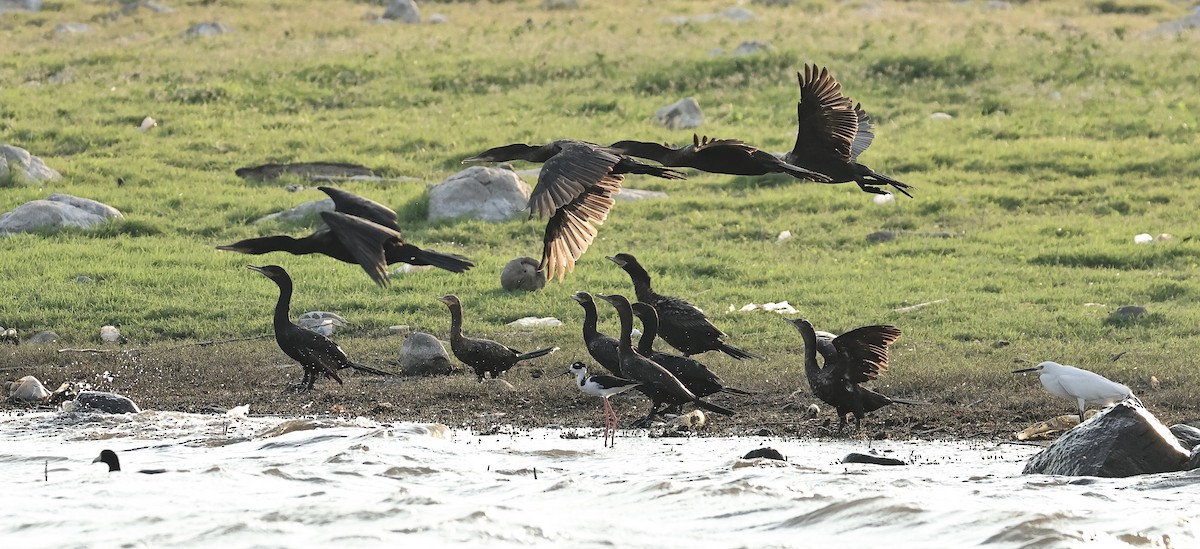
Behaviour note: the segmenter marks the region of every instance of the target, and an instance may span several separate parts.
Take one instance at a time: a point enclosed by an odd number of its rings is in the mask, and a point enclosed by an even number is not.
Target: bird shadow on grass
[[[1168,323],[1166,317],[1158,313],[1150,313],[1135,317],[1125,317],[1111,316],[1104,320],[1104,325],[1117,328],[1152,327],[1162,326]]]

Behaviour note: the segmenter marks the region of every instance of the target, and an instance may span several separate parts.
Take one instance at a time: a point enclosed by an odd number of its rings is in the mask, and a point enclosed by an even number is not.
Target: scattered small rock
[[[0,215],[0,233],[14,233],[68,227],[88,228],[105,222],[110,219],[125,219],[122,213],[114,208],[96,201],[63,194],[52,194],[47,199],[28,202],[9,212]]]
[[[546,279],[543,272],[538,271],[538,261],[532,257],[522,256],[514,259],[507,263],[503,269],[500,278],[502,288],[508,291],[522,290],[527,291],[535,291],[545,287]]]
[[[52,32],[53,35],[58,36],[62,36],[84,34],[90,33],[92,30],[90,26],[83,23],[70,22],[57,24]]]
[[[778,244],[786,242],[793,238],[793,234],[788,230],[784,230],[779,233],[777,237],[775,242]]]
[[[580,7],[579,0],[543,0],[542,5],[542,9],[547,10],[560,10],[577,9]]]
[[[1142,234],[1135,235],[1133,240],[1135,244],[1149,244],[1154,242],[1154,237],[1147,233],[1140,233]]]
[[[786,457],[778,451],[769,447],[763,447],[751,451],[744,455],[741,459],[754,459],[761,458],[782,461],[786,461]]]
[[[438,13],[434,13],[429,16],[425,21],[429,24],[443,24],[449,21],[446,15]]]
[[[409,24],[416,24],[420,22],[420,15],[417,3],[413,0],[392,0],[381,17],[386,20],[400,21]]]
[[[693,97],[688,97],[660,109],[654,115],[654,122],[673,130],[693,128],[700,126],[703,122],[703,116],[697,100]]]
[[[561,321],[552,317],[535,317],[531,316],[521,318],[507,324],[506,326],[524,328],[534,328],[557,327],[562,325]]]
[[[100,328],[99,335],[101,340],[106,343],[118,343],[123,344],[128,342],[126,338],[122,336],[118,328],[112,325],[105,325]]]
[[[79,284],[87,284],[93,282],[92,278],[85,275],[78,275],[73,281]]]
[[[389,271],[389,276],[396,276],[418,272],[429,271],[435,268],[431,265],[420,265],[402,264],[399,266]]]
[[[119,394],[94,391],[82,391],[76,396],[75,400],[64,402],[62,407],[64,412],[96,412],[116,414],[123,413],[140,413],[140,409],[132,400]]]
[[[319,212],[328,211],[334,211],[335,207],[332,199],[328,198],[304,203],[289,209],[267,215],[252,222],[254,224],[272,221],[285,222],[296,222],[309,217],[318,215]]]
[[[235,31],[233,27],[217,21],[210,22],[204,22],[195,24],[188,28],[183,34],[188,37],[210,37]]]
[[[881,206],[890,204],[895,203],[895,195],[891,193],[884,194],[878,194],[873,196],[872,200],[875,205]]]
[[[772,49],[772,46],[767,43],[754,40],[743,42],[736,47],[732,53],[735,55],[749,55],[764,51],[768,51]]]
[[[933,120],[949,120],[953,119],[953,116],[947,113],[943,112],[935,112],[928,117]]]
[[[635,189],[621,189],[619,193],[613,196],[615,199],[621,201],[633,201],[653,199],[664,199],[670,197],[666,192]]]
[[[707,421],[707,417],[701,410],[697,409],[688,413],[677,416],[670,421],[670,424],[682,428],[694,431],[703,427]]]
[[[43,344],[55,342],[59,340],[59,335],[52,331],[42,331],[28,337],[24,342],[26,344]]]
[[[0,186],[28,185],[61,180],[61,174],[55,170],[47,166],[41,158],[31,155],[27,150],[11,145],[0,145]]]
[[[421,332],[414,332],[406,338],[399,351],[399,361],[403,375],[421,376],[442,375],[450,374],[453,370],[447,351],[440,340],[429,334]]]
[[[880,230],[868,234],[866,238],[870,242],[874,242],[878,243],[891,241],[896,239],[898,233],[888,230]]]
[[[393,335],[407,335],[413,333],[412,327],[407,325],[394,325],[389,327],[389,333]]]
[[[464,217],[495,222],[521,217],[528,204],[531,188],[511,170],[491,167],[474,166],[454,174],[429,190],[429,220]]]
[[[1170,427],[1171,432],[1185,449],[1193,450],[1200,445],[1200,428],[1185,424],[1177,424]]]
[[[844,457],[841,463],[859,463],[891,466],[902,465],[908,465],[908,463],[898,459],[855,452],[853,452]]]
[[[51,394],[36,377],[29,375],[21,378],[9,384],[9,399],[18,401],[31,402],[38,402],[47,400]]]
[[[733,22],[747,22],[755,20],[757,17],[752,11],[739,7],[734,7],[718,13],[718,15],[725,20]]]
[[[820,412],[820,406],[812,402],[806,409],[807,416],[811,418],[815,418],[819,416]]]
[[[13,328],[6,329],[0,326],[0,343],[8,343],[14,345],[18,345],[20,342],[17,330]]]
[[[1148,312],[1146,308],[1140,306],[1130,305],[1122,306],[1111,313],[1111,317],[1118,320],[1125,320],[1137,318],[1143,316]]]
[[[323,311],[309,311],[298,316],[297,323],[299,326],[327,337],[331,336],[337,327],[347,325],[350,323],[339,315],[335,313]]]

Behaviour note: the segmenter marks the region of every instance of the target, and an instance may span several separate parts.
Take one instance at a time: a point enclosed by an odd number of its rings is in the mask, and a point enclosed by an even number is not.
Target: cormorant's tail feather
[[[473,267],[475,264],[465,257],[459,255],[440,252],[432,250],[422,249],[416,255],[417,260],[425,264],[456,273],[461,273]]]
[[[349,367],[355,370],[375,375],[387,376],[396,375],[395,373],[377,369],[362,364],[356,363],[350,363]]]
[[[666,179],[679,180],[686,179],[685,174],[681,171],[659,166],[654,166],[634,161],[629,161],[621,164],[629,173],[650,175]]]
[[[895,398],[890,398],[891,402],[894,403],[909,405],[928,405],[928,402],[914,401],[914,400]]]
[[[829,183],[832,181],[830,177],[824,174],[805,169],[786,162],[780,161],[779,166],[788,174],[796,178],[811,180],[820,183]]]
[[[559,350],[559,347],[555,346],[556,347],[549,347],[525,353],[518,355],[517,361],[521,361],[536,358],[547,355]]]
[[[751,396],[756,393],[730,387],[724,387],[718,392],[721,392],[738,395],[745,396]]]
[[[754,358],[752,359],[762,359],[762,356],[743,350],[723,342],[719,342],[718,350],[738,360]]]
[[[736,414],[736,412],[727,408],[708,402],[698,399],[692,401],[696,406],[710,411],[716,413],[728,416],[732,416]]]
[[[873,171],[867,177],[876,181],[881,184],[887,184],[892,186],[899,192],[910,198],[913,196],[906,190],[913,188],[912,186],[890,177]]]

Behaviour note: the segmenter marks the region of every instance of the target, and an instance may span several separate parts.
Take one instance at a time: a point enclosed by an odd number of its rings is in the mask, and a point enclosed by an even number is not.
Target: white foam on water
[[[1019,475],[1024,463],[1038,448],[1020,445],[950,441],[854,441],[749,437],[649,438],[639,431],[622,431],[614,448],[602,448],[599,430],[540,429],[485,436],[416,423],[379,424],[369,420],[292,420],[270,417],[248,418],[149,411],[126,415],[36,413],[0,415],[0,457],[9,483],[0,495],[5,513],[0,525],[5,547],[74,546],[312,546],[350,543],[352,547],[433,545],[581,547],[811,547],[837,545],[860,547],[1189,547],[1198,543],[1194,509],[1200,508],[1199,473],[1174,473],[1123,480]],[[846,454],[872,451],[913,463],[896,467],[839,463]],[[788,462],[737,459],[748,451],[768,445],[788,456]],[[118,451],[124,471],[111,474],[93,459],[105,448]],[[137,474],[137,469],[168,469],[163,475]]]

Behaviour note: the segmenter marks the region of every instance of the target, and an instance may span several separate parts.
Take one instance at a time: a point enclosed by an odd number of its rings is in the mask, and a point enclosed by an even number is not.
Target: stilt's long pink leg
[[[605,434],[606,444],[610,445],[615,443],[615,414],[608,399],[607,398],[603,398],[605,409],[605,423],[606,427]]]

